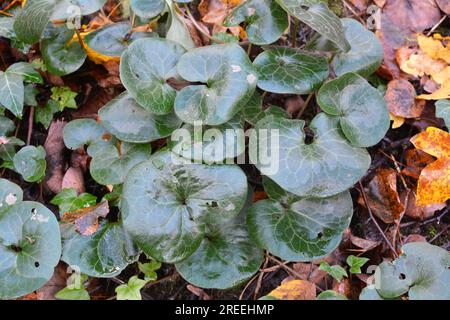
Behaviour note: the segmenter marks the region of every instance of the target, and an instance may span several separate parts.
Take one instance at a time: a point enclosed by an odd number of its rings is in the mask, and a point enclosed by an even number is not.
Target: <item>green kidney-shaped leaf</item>
[[[347,52],[350,48],[350,46],[347,40],[346,40],[342,24],[338,17],[327,7],[327,1],[321,0],[276,0],[280,5],[284,9],[291,15],[303,22],[323,36],[330,40],[342,50]]]
[[[174,144],[171,151],[185,158],[194,160],[198,163],[204,162],[208,164],[215,163],[221,163],[226,159],[233,159],[242,154],[245,150],[244,121],[239,114],[225,124],[218,126],[195,126],[188,124],[184,125],[181,129],[175,131],[172,137]]]
[[[20,202],[15,205],[10,207],[7,211],[0,213],[0,299],[4,299],[15,298],[29,293],[43,286],[51,277],[60,258],[61,252],[61,238],[58,223],[53,213],[40,203],[32,202]]]
[[[228,121],[241,110],[254,93],[258,79],[256,71],[250,61],[244,50],[236,44],[224,44],[197,48],[190,51],[182,56],[177,66],[178,71],[181,77],[190,82],[200,82],[206,84],[187,86],[178,93],[175,100],[175,111],[179,118],[188,123],[193,124],[198,121],[208,125],[219,125]]]
[[[151,112],[157,114],[167,114],[172,111],[176,94],[176,90],[166,83],[167,80],[177,76],[176,65],[179,59],[185,51],[181,46],[174,42],[165,39],[147,38],[145,39],[139,39],[132,43],[122,55],[120,66],[120,74],[122,82],[130,94],[142,107]]]
[[[50,35],[46,36],[41,42],[41,53],[46,66],[51,73],[61,76],[76,72],[83,64],[87,55],[84,49],[78,41],[73,41],[72,39],[76,31],[68,29],[65,27],[59,27],[57,28],[53,28],[49,31]]]
[[[87,150],[88,154],[93,157],[90,164],[90,172],[93,179],[100,184],[107,185],[115,185],[123,183],[127,174],[131,168],[143,161],[147,160],[151,154],[151,149],[150,145],[125,143],[113,139],[106,143],[96,143],[90,146]]]
[[[74,150],[85,145],[90,145],[102,139],[103,136],[106,132],[104,128],[98,124],[95,120],[91,119],[78,119],[70,122],[64,127],[63,134],[64,142],[67,148]]]
[[[258,45],[270,44],[278,40],[283,33],[288,27],[288,17],[285,11],[278,5],[276,1],[268,0],[249,0],[244,2],[233,10],[224,23],[225,26],[234,26],[247,21],[246,31],[249,41]]]
[[[14,131],[15,127],[14,122],[8,118],[3,116],[0,116],[0,136],[5,136]]]
[[[332,66],[337,76],[340,76],[349,72],[354,72],[366,77],[367,77],[377,70],[383,59],[384,54],[382,44],[375,34],[369,30],[360,23],[353,19],[345,18],[341,20],[343,25],[346,38],[350,44],[351,48],[348,52],[341,52],[336,55],[335,56],[332,62]]]
[[[14,23],[14,30],[19,40],[20,40],[28,44],[33,44],[39,41],[48,23],[57,2],[57,0],[29,0],[19,14]]]
[[[130,22],[120,22],[112,24],[106,26],[89,33],[84,39],[87,46],[91,49],[106,56],[113,57],[120,57],[122,53],[126,50],[130,43],[135,40],[142,37],[150,37],[155,35],[153,33],[145,32],[132,32],[132,28]]]
[[[244,204],[247,194],[247,184],[246,177],[240,168],[234,165],[216,165],[208,166],[200,164],[191,164],[170,152],[163,151],[152,156],[151,160],[141,163],[132,169],[125,180],[121,204],[121,209],[124,225],[140,248],[148,255],[159,261],[170,263],[179,262],[194,253],[200,245],[205,233],[205,222],[210,221],[218,223],[221,219],[230,218],[237,215]]]
[[[100,222],[99,229],[93,234],[89,236],[82,235],[75,230],[75,224],[69,223],[63,223],[61,226],[63,249],[62,250],[62,260],[74,268],[79,268],[81,273],[94,277],[113,277],[117,275],[131,263],[135,262],[139,256],[139,251],[128,234],[124,229],[121,223],[110,223],[105,220]]]
[[[44,177],[46,168],[46,154],[45,149],[41,146],[36,147],[32,146],[26,146],[19,151],[14,157],[13,161],[15,170],[22,175],[23,179],[28,182],[35,182],[39,181]]]
[[[243,116],[246,122],[253,126],[260,120],[269,115],[272,115],[287,118],[291,118],[291,115],[284,109],[277,106],[268,106],[267,108],[263,108],[263,104],[262,97],[256,90],[254,94],[243,109]]]
[[[444,119],[445,124],[449,130],[450,128],[450,100],[440,100],[436,102],[436,116]]]
[[[183,278],[193,285],[203,288],[208,288],[225,289],[237,286],[250,278],[253,274],[257,272],[263,261],[263,254],[262,250],[255,248],[255,244],[249,237],[245,223],[245,215],[240,216],[220,225],[214,225],[207,229],[206,236],[201,243],[198,249],[188,258],[176,264],[177,270]]]
[[[348,73],[323,85],[319,91],[317,100],[322,110],[331,115],[338,116],[341,129],[346,137],[354,146],[363,147],[369,147],[378,143],[385,135],[389,128],[390,124],[389,114],[384,97],[378,90],[374,88],[362,77],[354,73]]]
[[[131,7],[134,13],[138,16],[142,18],[153,18],[157,16],[162,13],[165,8],[165,1],[163,0],[131,0]]]
[[[68,19],[69,21],[80,15],[89,15],[99,10],[103,7],[107,0],[54,0],[56,3],[56,5],[52,12],[50,20],[63,20]]]
[[[99,110],[99,114],[102,124],[105,128],[119,139],[127,142],[142,143],[154,141],[169,136],[176,129],[180,127],[181,122],[173,113],[166,115],[155,115],[143,108],[128,94],[124,93],[114,99]]]
[[[0,179],[0,213],[5,211],[9,209],[9,208],[17,203],[21,202],[23,198],[23,192],[21,188],[17,185],[5,179]]]
[[[21,118],[23,110],[24,102],[24,87],[23,80],[22,76],[15,73],[6,72],[0,71],[0,105],[11,111],[16,117]]]
[[[384,298],[395,298],[407,293],[410,300],[450,300],[450,289],[448,285],[450,282],[450,253],[446,250],[436,246],[423,242],[405,244],[402,248],[402,255],[392,263],[388,262],[383,262],[377,269],[375,273],[375,286],[379,294]]]
[[[32,83],[38,83],[42,84],[43,82],[42,76],[40,74],[33,66],[32,64],[24,62],[19,62],[10,66],[7,70],[8,73],[12,74],[16,74],[22,77],[24,81]]]
[[[247,220],[250,235],[261,247],[265,248],[274,255],[290,261],[311,261],[329,255],[340,243],[344,230],[349,226],[353,211],[352,200],[348,191],[332,197],[321,199],[301,199],[297,197],[286,203],[270,200],[262,200],[257,202],[250,208]]]
[[[258,145],[249,146],[250,159],[263,174],[268,176],[284,189],[299,196],[308,197],[328,197],[340,193],[349,188],[365,174],[370,165],[370,157],[365,149],[351,146],[339,128],[338,118],[329,116],[321,112],[312,120],[309,128],[314,132],[314,139],[310,144],[305,143],[304,121],[286,119],[272,116],[268,116],[258,122],[250,138],[255,141],[255,136],[259,134]]]
[[[275,47],[263,52],[255,59],[254,64],[258,72],[259,78],[257,85],[263,90],[270,92],[285,94],[307,94],[312,92],[317,89],[327,78],[329,73],[328,63],[326,58],[300,52],[295,49],[286,47]]]

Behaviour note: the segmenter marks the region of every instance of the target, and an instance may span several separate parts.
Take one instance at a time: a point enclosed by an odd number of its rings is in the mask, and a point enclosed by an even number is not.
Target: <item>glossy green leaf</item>
[[[60,76],[71,74],[79,69],[83,64],[87,56],[86,52],[78,41],[72,41],[75,31],[64,27],[57,27],[52,30],[50,35],[41,41],[41,51],[43,59],[49,71],[54,74]]]
[[[72,91],[69,87],[63,86],[61,87],[53,87],[51,88],[52,96],[51,94],[51,99],[57,102],[59,111],[63,111],[66,108],[76,109],[77,107],[76,101],[75,99],[78,94],[77,93]]]
[[[303,22],[323,36],[330,40],[342,50],[347,51],[351,48],[345,37],[343,26],[340,20],[328,7],[325,0],[276,0],[280,5],[284,9],[291,15]]]
[[[76,190],[72,188],[66,188],[57,194],[50,202],[52,204],[58,206],[60,213],[72,212],[73,211],[92,206],[95,206],[97,203],[97,197],[88,193],[83,193],[78,195]]]
[[[134,13],[138,16],[142,18],[153,18],[157,16],[163,12],[166,4],[164,0],[131,0],[131,7]]]
[[[21,202],[23,198],[23,192],[21,188],[17,185],[5,179],[0,179],[0,213],[8,210],[12,206],[16,204]]]
[[[139,39],[132,43],[122,56],[120,66],[120,74],[122,82],[132,97],[143,107],[147,110],[155,114],[167,114],[172,111],[175,99],[176,91],[166,81],[170,78],[177,77],[176,65],[179,59],[185,51],[181,46],[174,42],[164,39],[149,38],[145,39]]]
[[[261,53],[255,60],[254,64],[258,72],[259,78],[257,86],[265,91],[286,94],[307,94],[316,90],[328,77],[329,71],[327,59],[323,57],[300,52],[294,48],[282,47],[275,47]]]
[[[175,111],[179,118],[188,123],[193,124],[198,121],[208,125],[219,125],[228,121],[243,108],[254,92],[258,78],[255,70],[244,50],[236,44],[224,44],[197,48],[190,51],[182,56],[177,66],[178,71],[181,77],[190,82],[199,82],[204,84],[187,86],[178,92],[175,101]]]
[[[36,96],[39,92],[40,91],[36,88],[35,88],[33,84],[26,84],[24,88],[24,105],[27,106],[32,106],[37,107],[38,105],[37,101],[36,100]]]
[[[262,200],[255,203],[249,210],[247,221],[250,235],[261,247],[265,248],[274,255],[290,261],[311,261],[330,254],[340,243],[344,230],[349,226],[353,208],[350,193],[346,192],[333,197],[322,199],[298,199],[289,204],[285,204],[272,200]]]
[[[143,273],[146,281],[153,281],[157,280],[157,275],[156,271],[161,268],[162,263],[153,260],[147,263],[142,263],[138,262],[138,265],[139,271]]]
[[[7,71],[12,74],[16,74],[22,77],[25,82],[35,83],[39,83],[42,84],[43,82],[42,76],[40,74],[34,67],[32,64],[24,62],[19,62],[10,66]]]
[[[71,266],[83,273],[93,277],[113,277],[117,275],[131,263],[135,262],[139,255],[139,251],[128,234],[124,229],[120,222],[112,223],[102,220],[100,224],[99,228],[95,233],[90,236],[83,236],[75,230],[75,225],[67,222],[61,224],[61,230],[63,243],[62,256],[62,260]]]
[[[29,0],[19,14],[14,23],[14,30],[18,38],[22,41],[28,44],[33,44],[39,41],[47,25],[58,0]]]
[[[348,256],[346,261],[350,268],[350,273],[356,274],[360,274],[361,272],[361,267],[366,264],[369,260],[368,258],[362,257],[357,257],[353,255],[349,255],[351,256]]]
[[[359,298],[359,300],[389,300],[384,298],[379,294],[374,285],[367,285],[361,292]]]
[[[15,298],[29,293],[41,287],[50,279],[59,260],[61,253],[61,248],[60,233],[58,223],[53,213],[40,203],[32,202],[19,202],[0,214],[0,280],[0,299],[6,299]]]
[[[384,54],[382,44],[375,34],[360,23],[354,19],[345,18],[341,20],[343,25],[346,38],[350,44],[351,48],[348,52],[341,52],[336,55],[335,56],[332,62],[332,66],[337,76],[340,76],[346,73],[351,72],[357,73],[365,77],[367,77],[377,70],[383,60]]]
[[[91,119],[78,119],[70,122],[65,126],[63,132],[64,142],[67,148],[74,150],[85,145],[91,145],[97,141],[101,141],[106,131],[103,127],[98,124],[95,120]]]
[[[239,114],[225,124],[218,126],[195,126],[187,124],[180,129],[174,132],[172,139],[176,138],[171,151],[185,158],[194,160],[198,163],[204,162],[207,164],[215,163],[219,164],[228,159],[232,159],[244,153],[245,149],[244,121]]]
[[[0,116],[0,136],[5,136],[9,134],[14,131],[15,127],[14,122],[8,118],[4,116]]]
[[[46,168],[46,154],[45,149],[41,146],[36,147],[32,146],[26,146],[19,151],[14,157],[14,167],[17,172],[22,175],[23,179],[28,182],[35,182],[39,181],[44,177]]]
[[[332,290],[327,290],[322,292],[317,296],[317,300],[348,300],[346,296],[338,293]]]
[[[235,26],[243,22],[247,22],[246,31],[249,41],[258,45],[270,44],[278,40],[283,33],[288,27],[288,17],[285,11],[278,5],[276,1],[268,0],[249,0],[244,2],[233,10],[227,18],[224,23],[225,26]]]
[[[370,157],[365,149],[353,147],[348,142],[339,128],[338,118],[329,116],[321,112],[311,122],[309,127],[314,133],[314,139],[310,144],[305,143],[304,121],[286,119],[272,116],[268,116],[258,122],[251,137],[259,132],[258,148],[249,148],[250,159],[263,174],[268,176],[284,189],[292,193],[305,197],[326,197],[334,195],[348,189],[360,179],[366,172],[370,165]],[[268,163],[264,155],[270,155]],[[266,132],[259,129],[267,129],[267,135],[262,134]]]
[[[152,156],[150,160],[139,164],[130,171],[124,183],[121,208],[124,225],[140,248],[148,255],[158,261],[170,263],[181,261],[195,252],[201,243],[205,233],[205,222],[213,220],[217,223],[223,219],[230,218],[238,214],[244,204],[247,194],[247,184],[246,177],[240,168],[234,165],[212,165],[192,164],[167,151],[163,151]]]
[[[424,242],[406,243],[402,248],[402,255],[392,263],[388,262],[382,262],[375,272],[375,285],[379,294],[384,298],[395,298],[407,293],[410,300],[450,300],[450,289],[448,285],[450,282],[450,253],[446,250],[436,246]]]
[[[436,109],[436,116],[440,118],[443,118],[446,126],[447,126],[448,129],[450,129],[450,100],[440,100],[435,103]]]
[[[326,272],[336,280],[339,282],[345,277],[349,277],[345,269],[339,265],[335,265],[331,266],[326,261],[322,261],[320,264],[319,269]]]
[[[55,298],[65,300],[90,300],[89,292],[85,289],[84,284],[88,279],[87,275],[77,273],[73,273],[67,280],[67,286],[55,294]]]
[[[123,93],[111,101],[99,110],[99,116],[101,119],[101,123],[105,128],[119,139],[127,142],[142,143],[154,141],[171,135],[174,130],[180,127],[181,122],[173,113],[166,115],[155,115],[143,108],[127,93]]]
[[[348,73],[323,85],[319,91],[317,100],[322,110],[329,114],[338,116],[340,126],[345,136],[352,145],[360,147],[369,147],[378,143],[385,135],[389,128],[390,124],[389,114],[384,97],[379,91],[371,86],[365,79],[358,75],[353,73]]]
[[[122,53],[126,50],[130,43],[135,40],[142,37],[150,37],[155,35],[148,32],[132,32],[132,28],[130,22],[119,22],[113,24],[107,25],[87,34],[84,40],[87,46],[91,49],[103,55],[111,57],[120,57]]]
[[[140,291],[144,286],[147,282],[147,281],[140,279],[136,276],[134,276],[129,279],[128,283],[118,286],[115,290],[117,294],[117,300],[142,300],[141,296]]]
[[[14,170],[13,159],[16,153],[16,147],[19,146],[23,146],[25,143],[19,139],[18,139],[14,137],[2,137],[2,141],[0,144],[0,157],[4,162],[2,163],[2,167]]]
[[[237,217],[231,220],[221,224],[214,224],[207,226],[205,237],[196,251],[188,258],[176,264],[177,270],[183,278],[193,285],[204,288],[210,288],[225,289],[237,286],[247,280],[258,271],[263,261],[263,253],[261,249],[255,248],[255,244],[249,237],[245,223],[246,207],[243,212]]]
[[[196,46],[192,38],[189,30],[185,22],[183,17],[179,14],[174,3],[174,1],[170,0],[165,0],[166,3],[169,9],[170,15],[170,25],[165,37],[168,40],[174,41],[180,45],[187,50],[193,49]]]
[[[256,91],[255,92],[251,99],[247,103],[243,110],[243,116],[246,122],[254,126],[260,120],[269,115],[287,118],[291,118],[291,115],[284,109],[280,107],[276,106],[268,106],[267,108],[263,108],[261,95]]]
[[[127,174],[131,168],[149,158],[151,154],[151,149],[150,145],[125,143],[111,141],[108,143],[98,143],[90,146],[87,150],[88,154],[93,157],[90,164],[90,173],[93,179],[100,184],[107,185],[115,185],[123,183]]]
[[[55,8],[53,10],[50,20],[58,20],[73,19],[79,15],[88,15],[93,13],[101,9],[106,2],[106,0],[55,0],[56,4]]]
[[[45,129],[48,129],[53,119],[55,112],[56,114],[59,110],[59,105],[56,101],[52,100],[50,100],[42,107],[38,106],[35,110],[34,121],[43,125]]]
[[[14,73],[0,71],[0,105],[11,111],[16,117],[21,118],[23,110],[24,102],[24,87],[23,80],[22,76]]]

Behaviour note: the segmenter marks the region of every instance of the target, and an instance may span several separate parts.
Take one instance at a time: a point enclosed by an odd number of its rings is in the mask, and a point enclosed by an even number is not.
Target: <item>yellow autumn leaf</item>
[[[396,129],[401,127],[405,122],[405,118],[397,116],[389,112],[390,120],[393,121],[392,125],[392,129]]]
[[[415,99],[433,100],[450,99],[450,79],[449,79],[441,85],[441,88],[431,94],[424,94],[420,95]]]
[[[109,61],[113,61],[120,62],[120,56],[107,56],[100,53],[94,50],[88,46],[84,40],[87,35],[94,30],[93,30],[89,32],[81,32],[79,35],[83,43],[83,46],[86,51],[88,58],[92,61],[97,64],[103,64]],[[75,41],[79,41],[78,36],[75,34],[69,43]]]
[[[411,138],[411,141],[417,149],[421,150],[437,158],[436,161],[426,166],[421,172],[418,182],[416,204],[421,206],[444,203],[450,198],[450,134],[447,132],[434,127],[428,127],[426,131],[422,132]]]
[[[446,46],[439,40],[419,34],[417,37],[419,46],[422,51],[430,57],[434,59],[440,59],[450,64],[450,47]]]
[[[284,300],[315,300],[316,296],[316,288],[314,283],[308,281],[302,280],[292,280],[282,284],[278,287],[269,293],[268,295],[277,299]]]

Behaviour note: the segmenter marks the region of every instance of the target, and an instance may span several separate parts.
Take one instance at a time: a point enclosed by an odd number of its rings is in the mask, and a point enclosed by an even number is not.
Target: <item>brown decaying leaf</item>
[[[282,300],[316,300],[316,287],[314,283],[308,281],[302,280],[292,280],[282,284],[278,287],[269,293],[268,295],[276,298]]]
[[[413,85],[409,81],[400,79],[402,80],[393,80],[389,82],[387,90],[385,95],[385,99],[389,110],[392,114],[398,117],[411,118],[415,118],[420,117],[425,106],[425,100],[416,100],[416,92]]]
[[[404,175],[406,175],[415,179],[418,179],[423,168],[435,160],[432,156],[420,150],[414,149],[407,149],[404,154],[406,165],[406,167],[400,172]]]
[[[262,191],[256,191],[253,193],[253,197],[252,201],[255,202],[259,201],[260,200],[267,199],[268,197],[266,192]]]
[[[415,193],[409,190],[405,190],[401,193],[400,197],[405,206],[405,215],[406,215],[414,219],[422,220],[422,221],[433,217],[436,211],[441,210],[447,205],[445,203],[439,204],[435,204],[424,206],[420,206],[416,204],[416,197]]]
[[[71,212],[63,213],[65,214],[61,217],[61,221],[75,223],[77,231],[82,235],[86,236],[90,236],[98,230],[99,225],[98,220],[100,217],[105,218],[109,212],[109,206],[107,200],[97,205],[81,209]]]
[[[386,169],[379,169],[373,179],[369,182],[367,191],[368,203],[373,213],[385,223],[392,223],[399,218],[401,213],[404,211],[404,207],[400,200],[397,190],[397,182],[396,171],[391,168]],[[359,204],[365,205],[363,199],[358,200]]]
[[[385,5],[387,1],[388,0],[373,0],[373,1],[378,7],[383,8]]]
[[[339,283],[338,281],[334,279],[333,281],[332,290],[340,294],[345,296],[348,297],[351,295],[352,287],[351,289],[351,284],[349,279],[343,278]]]
[[[368,0],[351,0],[349,1],[359,12],[360,13],[365,13],[367,9],[368,5]]]
[[[422,205],[440,204],[446,202],[450,197],[450,135],[449,133],[434,127],[428,127],[427,130],[416,135],[411,140],[415,147],[437,158],[436,161],[426,166],[422,171],[418,180],[417,193],[417,197],[416,204],[424,206]]]
[[[442,11],[448,15],[450,14],[450,1],[448,0],[435,0],[437,4]]]
[[[71,113],[74,119],[86,118],[90,118],[97,119],[98,110],[111,100],[117,95],[115,90],[111,88],[105,89],[99,88],[101,89],[96,89],[91,92],[88,96],[85,103],[75,111]]]
[[[189,284],[186,286],[187,290],[188,290],[194,294],[202,300],[212,300],[211,296],[210,296],[202,289],[194,286],[190,284]]]
[[[382,75],[391,78],[398,78],[402,76],[399,68],[395,61],[396,59],[396,50],[404,46],[411,44],[411,36],[415,33],[419,33],[434,26],[441,18],[441,13],[434,0],[388,0],[383,8],[381,20],[381,29],[377,32],[383,44],[384,52],[384,61],[380,71]]]
[[[55,193],[59,193],[62,188],[63,174],[66,164],[64,156],[65,148],[63,137],[63,130],[67,122],[63,121],[53,121],[50,126],[48,131],[48,135],[46,140],[44,146],[46,153],[47,167],[45,181],[47,187],[51,192]]]
[[[297,272],[295,273],[300,276],[300,280],[306,280],[311,282],[315,284],[319,284],[327,275],[326,271],[319,270],[319,266],[311,263],[304,263],[300,262],[298,263],[294,263],[292,266],[293,270]]]
[[[367,239],[360,238],[353,235],[350,235],[350,240],[352,244],[364,250],[362,252],[370,251],[371,250],[378,246],[381,242]]]
[[[62,290],[67,284],[67,280],[70,275],[66,272],[68,266],[61,262],[55,267],[53,275],[49,281],[42,287],[36,291],[36,296],[37,300],[56,300],[55,295],[58,291]]]
[[[227,27],[221,26],[226,17],[232,10],[235,7],[240,4],[243,0],[202,0],[198,7],[200,13],[203,19],[201,19],[204,23],[212,25],[212,34],[216,33],[229,31],[233,34],[237,36],[241,36],[243,31],[241,27],[237,26],[233,27]]]
[[[79,167],[70,167],[66,172],[64,175],[62,182],[62,189],[68,188],[72,188],[75,189],[78,194],[85,193],[84,178],[83,173],[81,168]]]
[[[404,241],[404,244],[408,243],[419,242],[427,242],[426,238],[424,236],[417,234],[409,234]]]

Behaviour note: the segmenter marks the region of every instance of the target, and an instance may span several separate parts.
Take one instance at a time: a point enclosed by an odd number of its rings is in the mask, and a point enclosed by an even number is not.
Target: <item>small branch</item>
[[[292,17],[294,20],[293,29],[291,30],[292,46],[292,47],[296,47],[297,38],[298,30],[299,32],[300,21],[294,17]]]
[[[32,136],[34,121],[35,106],[34,108],[33,105],[30,109],[29,117],[28,122],[28,131],[27,136],[26,145],[30,145]]]
[[[382,230],[375,218],[368,202],[367,196],[365,192],[362,184],[360,180],[359,182],[360,190],[363,196],[364,201],[369,213],[371,219],[381,235],[397,259],[398,255],[395,249],[392,244]]]
[[[447,15],[444,15],[440,21],[434,26],[433,27],[427,34],[427,38],[428,37],[442,24],[447,17]]]
[[[308,106],[314,95],[314,93],[310,93],[312,94],[309,94],[303,106],[299,111],[296,117],[296,119],[300,119],[300,118]]]

